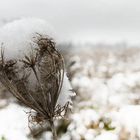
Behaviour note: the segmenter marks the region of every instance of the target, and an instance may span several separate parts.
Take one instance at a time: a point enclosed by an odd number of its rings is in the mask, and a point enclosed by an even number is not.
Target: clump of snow
[[[31,47],[36,47],[33,42],[34,40],[33,38],[37,36],[37,33],[42,35],[46,35],[52,38],[54,38],[54,40],[56,40],[56,36],[55,33],[52,28],[45,20],[36,18],[24,18],[22,19],[16,20],[12,22],[8,23],[1,28],[0,29],[0,45],[2,42],[5,50],[5,57],[9,59],[12,58],[21,58],[27,53],[28,53],[30,49],[31,51]]]
[[[87,126],[88,127],[91,125],[89,124],[93,124],[97,122],[98,122],[99,118],[99,114],[93,110],[91,109],[87,109],[85,110],[80,110],[80,112],[76,113],[75,113],[71,116],[72,122],[68,127],[68,129],[67,127],[69,133],[70,133],[72,138],[77,138],[77,140],[80,140],[81,137],[85,138],[86,136],[87,140],[89,140],[94,137],[95,133],[96,133],[95,131],[91,129],[87,130]]]
[[[58,104],[62,106],[64,106],[68,101],[70,104],[69,108],[70,107],[71,109],[73,102],[72,104],[72,99],[71,101],[72,97],[76,96],[76,93],[72,91],[72,87],[70,83],[66,74],[66,71],[64,74],[64,78],[62,88],[60,93],[60,97],[59,95],[57,103]]]
[[[52,138],[52,133],[48,131],[49,132],[44,133],[41,139],[42,140],[51,140]]]
[[[70,135],[66,133],[67,134],[64,134],[61,138],[61,140],[71,140],[71,139]]]
[[[115,122],[120,124],[120,125],[125,127],[129,132],[130,130],[130,132],[134,130],[136,131],[135,129],[140,132],[140,124],[139,126],[140,120],[140,105],[134,106],[136,105],[129,105],[125,106],[121,108],[120,109],[119,111],[115,112],[112,113],[112,120],[113,118]]]
[[[27,114],[23,111],[27,111],[28,110],[24,107],[18,106],[20,105],[14,104],[13,103],[11,104],[4,109],[0,110],[0,136],[4,136],[7,138],[5,139],[12,140],[19,140],[19,137],[22,140],[28,140],[27,136],[30,132],[30,131],[27,124],[28,124],[28,119]]]
[[[102,133],[98,136],[94,139],[96,140],[119,140],[117,135],[110,132],[104,132]]]

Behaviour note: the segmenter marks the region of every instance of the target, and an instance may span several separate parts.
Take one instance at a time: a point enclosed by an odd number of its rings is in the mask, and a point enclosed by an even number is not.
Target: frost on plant
[[[47,36],[36,34],[36,35],[32,44],[30,44],[30,48],[28,48],[28,52],[26,54],[25,53],[23,58],[9,59],[8,60],[5,56],[5,48],[4,43],[1,48],[0,71],[0,80],[5,87],[18,99],[24,104],[34,110],[34,112],[31,111],[29,115],[29,121],[35,122],[41,125],[42,125],[46,122],[49,122],[53,133],[54,139],[56,139],[56,133],[54,129],[54,125],[53,123],[55,118],[59,117],[63,117],[66,114],[70,104],[71,104],[68,96],[64,102],[64,103],[60,103],[60,101],[62,102],[62,97],[64,97],[64,93],[61,93],[61,89],[65,90],[63,86],[63,80],[65,76],[64,62],[63,57],[55,47],[55,43],[53,39]]]

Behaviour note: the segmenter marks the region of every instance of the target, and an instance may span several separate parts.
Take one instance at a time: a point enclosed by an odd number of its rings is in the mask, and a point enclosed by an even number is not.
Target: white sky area
[[[130,43],[135,44],[140,44],[140,0],[0,0],[0,20],[5,21],[11,20],[22,17],[37,17],[45,19],[54,27],[61,40],[65,41],[84,42],[97,42],[112,43],[121,42],[121,41]]]

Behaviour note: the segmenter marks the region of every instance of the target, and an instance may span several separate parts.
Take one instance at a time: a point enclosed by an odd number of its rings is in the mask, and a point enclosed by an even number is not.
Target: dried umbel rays
[[[69,106],[69,102],[66,102],[64,106],[59,105],[57,102],[62,87],[64,75],[64,63],[62,55],[57,51],[55,47],[55,42],[50,38],[45,36],[38,35],[34,42],[35,43],[31,45],[30,51],[26,54],[25,54],[23,58],[15,59],[8,59],[5,57],[5,53],[4,44],[1,48],[0,71],[0,80],[5,87],[18,99],[27,106],[34,110],[36,114],[30,114],[34,121],[38,123],[45,121],[51,122],[50,123],[53,128],[53,120],[57,117],[65,115]],[[53,132],[55,136],[55,132],[53,131]]]

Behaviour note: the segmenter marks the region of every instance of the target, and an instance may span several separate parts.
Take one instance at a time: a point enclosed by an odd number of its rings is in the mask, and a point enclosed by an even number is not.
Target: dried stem
[[[53,140],[58,140],[57,137],[56,129],[54,125],[54,122],[55,121],[51,120],[49,121],[52,132],[53,138]]]

